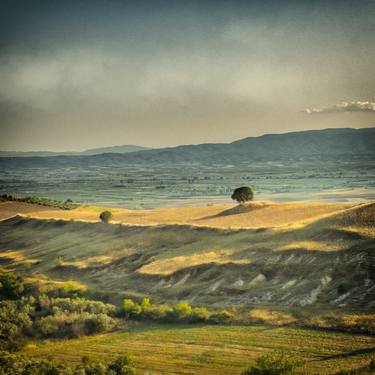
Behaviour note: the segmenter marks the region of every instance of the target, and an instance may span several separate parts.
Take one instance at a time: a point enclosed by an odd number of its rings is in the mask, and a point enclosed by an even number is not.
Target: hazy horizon
[[[284,131],[286,132],[275,133],[277,132],[269,133],[265,133],[254,136],[243,137],[238,139],[238,138],[224,142],[206,142],[200,143],[196,142],[190,143],[185,143],[155,147],[148,147],[142,144],[134,145],[136,144],[119,144],[105,145],[101,145],[94,147],[84,148],[79,150],[67,149],[52,150],[46,149],[17,150],[5,149],[0,149],[0,152],[26,152],[24,153],[33,152],[69,152],[76,153],[92,150],[104,148],[120,147],[125,146],[144,147],[149,149],[153,149],[174,147],[190,145],[198,145],[207,143],[211,143],[213,144],[218,143],[229,144],[237,141],[242,139],[254,137],[255,138],[267,135],[279,135],[292,133],[297,131]],[[363,129],[370,129],[375,128],[375,126],[366,127],[338,128],[337,129],[356,129],[354,130]],[[314,131],[331,129],[335,129],[337,128],[323,128],[321,129],[308,129],[300,130],[301,132],[306,131]]]
[[[375,3],[371,1],[241,1],[137,2],[113,0],[46,2],[36,1],[5,1],[0,19],[0,117],[0,150],[31,151],[85,150],[92,148],[131,144],[155,148],[189,144],[228,142],[246,137],[274,133],[340,127],[373,127],[375,123],[375,52],[372,35],[375,31]]]

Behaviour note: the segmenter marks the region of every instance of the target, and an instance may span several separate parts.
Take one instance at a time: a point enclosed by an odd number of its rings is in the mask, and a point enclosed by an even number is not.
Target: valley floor
[[[271,351],[287,351],[303,362],[302,369],[308,374],[334,374],[341,370],[356,369],[366,366],[375,353],[375,337],[311,330],[301,328],[253,326],[145,325],[139,324],[133,326],[128,330],[72,340],[29,344],[23,351],[25,355],[40,358],[50,357],[65,363],[78,363],[83,355],[106,361],[119,354],[128,353],[134,360],[137,369],[143,374],[239,374],[251,365],[256,357]]]

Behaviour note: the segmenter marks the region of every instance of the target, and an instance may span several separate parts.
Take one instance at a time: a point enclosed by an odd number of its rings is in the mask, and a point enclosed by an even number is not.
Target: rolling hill
[[[9,216],[12,208],[7,206],[8,218],[0,221],[0,245],[2,265],[9,268],[23,268],[27,263],[32,276],[44,275],[51,279],[73,279],[117,301],[126,296],[151,296],[162,301],[188,300],[194,303],[214,306],[268,306],[286,309],[307,308],[314,309],[372,311],[375,306],[375,260],[373,251],[375,243],[375,203],[318,205],[308,203],[290,204],[260,204],[247,205],[248,210],[218,207],[167,209],[149,214],[127,210],[114,210],[114,220],[119,223],[105,224],[81,220],[97,220],[98,209],[88,207],[69,211],[25,210],[24,216]],[[18,205],[13,212],[21,211]]]

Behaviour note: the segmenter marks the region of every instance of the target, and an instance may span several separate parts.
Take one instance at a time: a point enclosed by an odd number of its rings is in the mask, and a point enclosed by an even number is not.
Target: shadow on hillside
[[[320,361],[322,361],[334,359],[345,358],[360,355],[366,354],[370,354],[375,353],[375,347],[370,348],[360,349],[359,349],[343,353],[333,355],[329,356],[325,356],[320,359]]]
[[[197,221],[206,220],[218,218],[228,216],[249,213],[253,211],[267,207],[271,205],[270,203],[262,202],[254,202],[256,203],[240,204],[238,205],[229,209],[227,209],[216,214],[203,217],[195,220]]]

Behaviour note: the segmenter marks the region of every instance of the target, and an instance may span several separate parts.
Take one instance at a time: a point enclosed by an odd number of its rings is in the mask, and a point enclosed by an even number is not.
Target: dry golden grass
[[[296,322],[296,318],[295,318],[289,313],[277,311],[273,311],[261,309],[254,309],[249,312],[248,316],[251,322],[258,323],[264,323],[272,325],[287,325]]]
[[[131,210],[115,208],[111,210],[113,214],[113,222],[126,224],[137,225],[182,224],[234,229],[290,226],[297,227],[328,216],[339,213],[356,206],[355,204],[294,203],[251,202],[245,205],[236,206],[225,204],[171,208],[163,208],[151,210]],[[81,206],[73,210],[65,210],[51,209],[40,206],[35,206],[17,202],[7,202],[5,206],[0,204],[0,218],[10,217],[19,213],[36,218],[93,221],[99,221],[99,214],[105,208],[92,206]]]
[[[13,264],[23,264],[27,263],[32,264],[39,262],[35,259],[30,259],[26,257],[25,256],[22,252],[9,250],[5,251],[3,250],[0,254],[0,260],[5,261],[5,260],[12,263]]]
[[[21,202],[16,202],[9,201],[5,202],[0,202],[0,220],[2,220],[14,216],[18,214],[30,215],[31,216],[40,214],[45,211],[51,211],[51,208],[39,205],[32,204]],[[63,210],[58,209],[54,209],[54,210],[58,216],[58,212]]]
[[[216,250],[218,251],[210,251],[187,256],[179,256],[166,259],[161,259],[147,264],[139,269],[139,272],[144,273],[164,275],[168,275],[173,273],[178,270],[186,267],[188,264],[190,267],[202,264],[211,263],[222,264],[226,263],[230,261],[233,263],[247,263],[247,260],[239,260],[235,261],[230,259],[230,255],[234,252],[230,251]]]
[[[28,277],[25,279],[27,283],[37,286],[41,293],[47,293],[59,289],[67,291],[79,291],[83,292],[87,290],[86,285],[74,280],[57,280],[49,278],[42,274],[39,274],[32,277]]]

